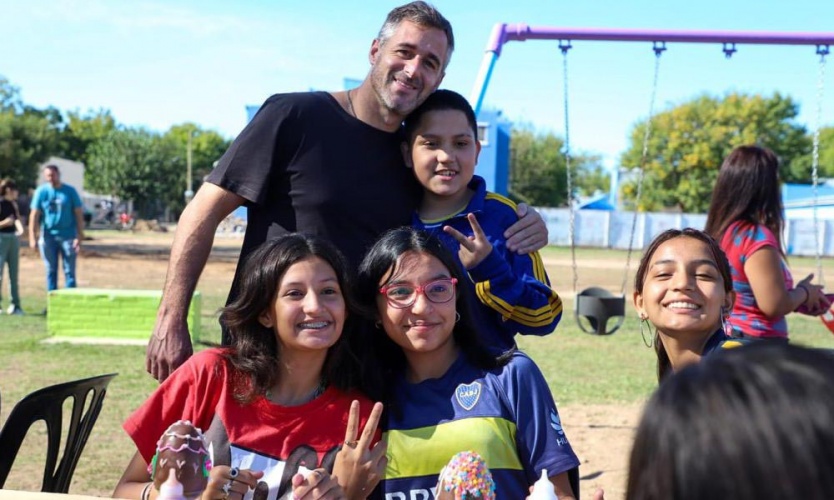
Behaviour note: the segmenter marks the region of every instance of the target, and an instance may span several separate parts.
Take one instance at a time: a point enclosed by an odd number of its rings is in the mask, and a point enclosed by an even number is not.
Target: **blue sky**
[[[402,1],[363,0],[354,2],[306,0],[193,1],[93,0],[0,0],[3,27],[0,31],[0,73],[21,88],[24,101],[37,106],[53,105],[63,110],[110,109],[120,123],[160,130],[189,120],[233,138],[246,123],[246,104],[259,104],[272,93],[314,89],[341,90],[344,78],[363,78],[368,71],[367,50],[387,12]],[[492,25],[499,22],[547,26],[662,29],[752,30],[822,32],[834,30],[834,0],[657,0],[503,0],[435,0],[435,4],[454,25],[457,46],[443,86],[470,95]],[[570,52],[571,132],[573,150],[603,153],[607,165],[613,165],[625,147],[631,125],[647,115],[654,58],[650,43],[576,42]],[[731,91],[772,94],[775,90],[794,97],[801,105],[800,122],[815,126],[818,62],[813,47],[739,46],[735,57],[726,61],[719,45],[669,44],[661,64],[657,110],[705,92],[719,94]],[[531,41],[506,44],[486,94],[485,106],[500,108],[510,120],[532,124],[539,130],[564,134],[562,60],[556,42]],[[822,123],[834,125],[834,56],[829,57]]]

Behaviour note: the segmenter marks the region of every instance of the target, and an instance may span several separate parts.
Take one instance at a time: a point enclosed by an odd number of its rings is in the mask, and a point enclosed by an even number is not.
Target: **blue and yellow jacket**
[[[413,220],[413,227],[425,230],[439,237],[452,252],[462,268],[458,255],[459,243],[441,229],[446,225],[451,226],[465,235],[472,236],[473,232],[466,215],[473,212],[493,248],[491,253],[478,265],[467,271],[470,278],[469,284],[480,302],[474,306],[475,319],[484,344],[494,352],[503,352],[515,346],[514,334],[545,335],[551,333],[560,320],[562,312],[562,301],[556,292],[549,287],[550,283],[538,251],[522,256],[507,249],[503,232],[518,220],[515,203],[504,197],[487,191],[484,179],[474,175],[468,186],[475,193],[468,205],[461,211],[445,219],[424,221],[415,213]]]

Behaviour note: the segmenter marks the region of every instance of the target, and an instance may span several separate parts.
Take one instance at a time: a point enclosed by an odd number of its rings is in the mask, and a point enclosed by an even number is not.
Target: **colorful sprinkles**
[[[453,493],[455,498],[465,500],[474,498],[488,500],[495,500],[495,485],[492,476],[483,459],[479,454],[473,451],[463,451],[454,455],[441,474],[440,482],[442,491]]]

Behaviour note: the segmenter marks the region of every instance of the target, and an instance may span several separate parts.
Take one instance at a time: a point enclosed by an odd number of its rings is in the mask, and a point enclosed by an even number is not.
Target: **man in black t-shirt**
[[[238,206],[248,206],[248,222],[241,255],[230,297],[235,296],[240,264],[257,245],[279,234],[297,231],[322,235],[334,242],[353,265],[358,265],[365,250],[384,230],[410,224],[412,211],[416,208],[420,190],[410,171],[406,169],[401,155],[399,129],[403,119],[440,85],[455,45],[451,25],[435,8],[419,0],[391,10],[370,50],[371,71],[358,88],[344,92],[314,92],[276,95],[269,98],[227,151],[181,215],[173,243],[166,281],[154,331],[148,343],[146,369],[161,382],[193,353],[186,320],[190,299],[209,255],[217,225]],[[521,252],[536,250],[547,244],[547,233],[540,215],[521,207],[519,222],[508,230],[508,248]]]

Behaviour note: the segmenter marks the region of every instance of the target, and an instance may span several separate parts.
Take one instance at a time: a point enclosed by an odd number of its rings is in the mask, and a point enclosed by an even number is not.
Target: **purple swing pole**
[[[480,110],[484,96],[496,62],[500,54],[502,45],[510,41],[543,40],[555,40],[630,41],[699,43],[749,44],[788,45],[813,45],[826,48],[830,45],[834,45],[834,33],[746,32],[733,31],[675,30],[610,29],[598,28],[574,28],[529,26],[525,24],[506,24],[498,23],[493,27],[470,99],[477,114]]]

